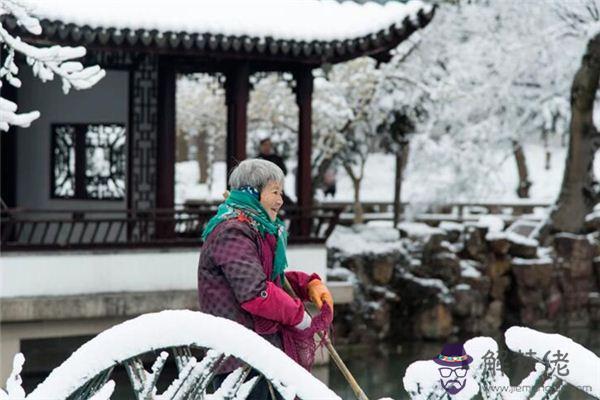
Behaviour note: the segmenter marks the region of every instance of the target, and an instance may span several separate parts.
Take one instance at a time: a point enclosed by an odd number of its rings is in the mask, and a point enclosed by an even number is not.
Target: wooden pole
[[[328,351],[330,355],[342,374],[349,384],[354,393],[357,400],[369,400],[368,398],[339,355],[329,340],[329,339],[319,332],[318,334],[321,340],[323,340]],[[285,276],[284,279],[284,288],[288,294],[294,298],[298,298],[298,297]],[[305,311],[308,313],[308,310]]]
[[[299,229],[300,236],[309,236],[311,227],[311,212],[313,203],[312,192],[311,160],[312,146],[312,106],[313,76],[310,68],[306,67],[297,70],[294,75],[296,82],[296,101],[299,109],[298,142],[298,163],[296,179],[296,191],[297,203],[300,212]]]
[[[229,70],[226,75],[225,90],[227,113],[227,127],[226,150],[227,177],[237,164],[247,158],[246,157],[247,125],[247,106],[249,98],[249,63],[238,63]]]

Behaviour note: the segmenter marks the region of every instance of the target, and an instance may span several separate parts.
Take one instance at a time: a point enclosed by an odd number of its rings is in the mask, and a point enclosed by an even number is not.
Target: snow
[[[363,226],[359,226],[355,227],[358,231],[363,231],[367,232],[372,241],[385,242],[392,242],[400,240],[400,234],[398,230],[393,227],[391,221],[370,221]]]
[[[540,265],[546,265],[550,267],[554,266],[553,265],[553,261],[551,258],[545,257],[547,258],[526,259],[517,257],[512,257],[511,261],[513,265],[523,266]]]
[[[600,209],[595,209],[593,212],[587,215],[586,214],[585,221],[587,222],[591,222],[591,221],[596,219],[600,219]]]
[[[115,387],[115,382],[112,380],[108,380],[102,387],[102,388],[97,391],[93,396],[88,399],[90,400],[109,400],[111,397],[114,391]]]
[[[327,275],[328,281],[348,281],[353,283],[357,283],[358,281],[355,274],[350,270],[346,268],[342,267],[335,267],[331,268],[327,268]]]
[[[439,224],[439,228],[440,228],[447,232],[451,232],[456,231],[461,232],[465,229],[463,224],[450,221],[443,221]]]
[[[407,233],[408,237],[413,238],[426,238],[434,234],[443,234],[444,232],[442,229],[430,227],[429,225],[423,223],[409,222],[402,222],[398,224],[398,229],[399,229]]]
[[[449,290],[442,280],[438,279],[430,278],[424,278],[418,277],[410,273],[411,272],[404,271],[401,276],[405,279],[412,281],[424,287],[432,287],[437,289],[441,292],[437,294],[442,302],[447,303],[451,303],[453,299],[451,295]]]
[[[362,229],[354,229],[349,227],[337,226],[326,242],[327,248],[331,248],[336,249],[347,255],[366,254],[382,254],[401,251],[405,248],[400,240],[384,241],[380,241],[381,235],[378,235],[376,230],[366,227]]]
[[[588,387],[592,389],[587,393],[597,398],[600,398],[600,381],[598,378],[600,371],[600,358],[592,352],[571,339],[558,334],[551,334],[539,332],[529,328],[521,327],[511,327],[505,333],[506,344],[512,351],[525,353],[530,350],[534,351],[539,361],[542,361],[543,356],[549,352],[553,354],[558,351],[568,354],[568,367],[569,373],[565,376],[558,376],[558,368],[554,368],[552,372],[554,376],[571,384],[577,387]],[[552,360],[551,355],[548,359]],[[595,375],[592,371],[596,371]]]
[[[462,277],[475,278],[480,278],[482,275],[480,271],[478,271],[474,265],[472,260],[460,260],[461,275]]]
[[[407,3],[391,2],[381,5],[370,1],[363,5],[349,1],[341,3],[331,0],[320,1],[316,0],[206,0],[195,2],[187,0],[129,0],[125,2],[118,0],[24,0],[25,3],[33,7],[35,16],[84,26],[135,30],[142,29],[163,32],[185,32],[189,34],[201,34],[205,33],[280,39],[331,41],[365,36],[396,24],[400,25],[406,16],[415,21],[419,10],[429,11],[431,6],[416,0]]]
[[[582,235],[573,233],[565,232],[560,232],[555,235],[556,238],[563,238],[573,240],[582,240],[588,238],[587,235]],[[591,241],[590,239],[590,243],[593,243],[592,239]]]
[[[66,95],[72,87],[78,90],[90,88],[105,76],[105,71],[96,65],[84,68],[82,64],[72,60],[86,55],[86,49],[82,47],[71,47],[54,45],[49,47],[37,47],[22,41],[20,37],[11,35],[0,23],[0,43],[2,43],[2,49],[6,55],[0,67],[0,77],[5,79],[11,85],[16,88],[21,87],[21,81],[17,76],[19,69],[15,61],[16,54],[26,57],[27,63],[32,69],[34,75],[44,82],[53,80],[56,75],[61,78],[63,91]],[[10,125],[29,127],[32,122],[40,116],[39,111],[17,114],[17,105],[13,102],[0,97],[0,130],[8,131]],[[23,27],[30,33],[36,35],[41,33],[41,27],[38,20],[28,14],[28,10],[18,2],[4,1],[0,3],[0,15],[5,14],[13,15],[16,19],[19,26]],[[0,80],[0,90],[3,85]]]
[[[462,283],[460,284],[459,284],[454,287],[456,289],[454,290],[464,291],[471,290],[471,286],[468,284]]]
[[[517,234],[513,232],[488,232],[485,238],[487,241],[500,240],[505,239],[512,243],[527,246],[531,246],[536,247],[540,244],[537,240],[528,238],[524,236]]]
[[[491,215],[482,215],[478,220],[476,224],[479,227],[483,227],[488,229],[488,232],[501,232],[504,228],[505,225],[503,220],[497,216]]]
[[[512,159],[503,159],[499,150],[497,155],[499,167],[495,173],[489,176],[489,185],[470,195],[470,202],[516,203],[529,204],[533,203],[550,204],[556,200],[562,181],[566,148],[560,147],[549,148],[552,155],[551,169],[544,169],[545,152],[542,145],[533,143],[524,146],[532,184],[529,199],[520,199],[516,196],[517,178],[516,168]],[[176,169],[176,203],[181,205],[186,199],[203,200],[221,200],[226,186],[225,163],[217,161],[214,165],[212,190],[208,192],[206,186],[198,184],[198,167],[196,161],[177,162]],[[393,196],[395,161],[394,155],[373,153],[368,156],[365,168],[365,175],[361,188],[361,202],[393,202]],[[423,185],[422,178],[407,171],[402,186],[402,197],[405,202],[415,203],[434,200],[434,195],[437,187],[444,187],[454,179],[450,176],[443,180],[428,180],[428,185]],[[337,190],[335,198],[321,199],[326,202],[353,201],[353,189],[351,179],[341,167],[337,172]],[[289,161],[287,165],[290,172],[286,177],[285,190],[290,197],[295,198],[295,178],[294,174],[295,162]],[[594,166],[596,175],[600,177],[600,151]],[[416,152],[410,157],[421,157]],[[446,200],[453,201],[452,197]]]
[[[22,353],[17,353],[14,357],[13,362],[13,366],[12,371],[6,382],[6,387],[7,391],[3,392],[0,388],[0,399],[25,399],[25,392],[22,387],[22,379],[20,375],[22,371],[25,359]]]
[[[116,362],[120,362],[142,353],[168,347],[192,345],[213,349],[219,352],[232,355],[243,360],[261,372],[268,378],[280,383],[303,399],[339,399],[339,397],[280,350],[252,331],[230,320],[187,310],[175,310],[143,315],[118,325],[103,332],[82,346],[48,376],[27,398],[32,399],[65,398],[75,389],[100,372],[111,366]]]

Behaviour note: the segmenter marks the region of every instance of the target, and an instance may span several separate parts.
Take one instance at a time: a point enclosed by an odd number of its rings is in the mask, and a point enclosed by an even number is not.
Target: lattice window
[[[52,126],[53,135],[52,150],[52,198],[77,199],[120,200],[125,197],[126,131],[124,124],[110,123],[106,124],[56,124]]]
[[[75,196],[75,130],[73,126],[63,125],[61,126],[55,126],[53,130],[53,164],[52,168],[53,174],[53,188],[52,193],[53,197],[72,198]]]

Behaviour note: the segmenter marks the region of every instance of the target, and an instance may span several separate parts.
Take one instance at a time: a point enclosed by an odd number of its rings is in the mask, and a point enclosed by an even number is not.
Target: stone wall
[[[438,228],[412,225],[405,229],[401,228],[396,238],[392,233],[370,235],[366,227],[358,228],[367,240],[370,236],[383,237],[387,245],[350,252],[334,242],[329,247],[329,265],[333,266],[332,279],[345,275],[356,283],[355,300],[352,304],[336,307],[335,330],[336,340],[349,343],[423,339],[442,340],[451,337],[466,337],[495,334],[502,326],[520,324],[537,328],[600,324],[600,232],[593,232],[587,235],[556,234],[551,247],[540,247],[537,242],[514,233],[488,232],[489,227],[473,225],[443,224]]]

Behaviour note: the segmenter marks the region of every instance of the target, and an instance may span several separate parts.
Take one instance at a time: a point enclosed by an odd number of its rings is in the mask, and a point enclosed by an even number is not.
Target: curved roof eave
[[[317,40],[284,39],[271,36],[234,35],[218,33],[190,33],[186,31],[160,31],[156,29],[139,29],[104,27],[95,27],[57,20],[41,19],[42,34],[38,36],[26,35],[16,23],[15,19],[7,15],[0,16],[0,21],[9,30],[26,36],[28,41],[75,46],[81,45],[90,48],[113,49],[138,52],[161,53],[224,59],[241,59],[282,62],[295,62],[318,65],[329,63],[333,64],[366,55],[385,58],[385,54],[397,46],[414,32],[426,26],[433,18],[435,7],[421,3],[421,7],[405,15],[403,19],[384,28],[355,37],[345,39]]]

